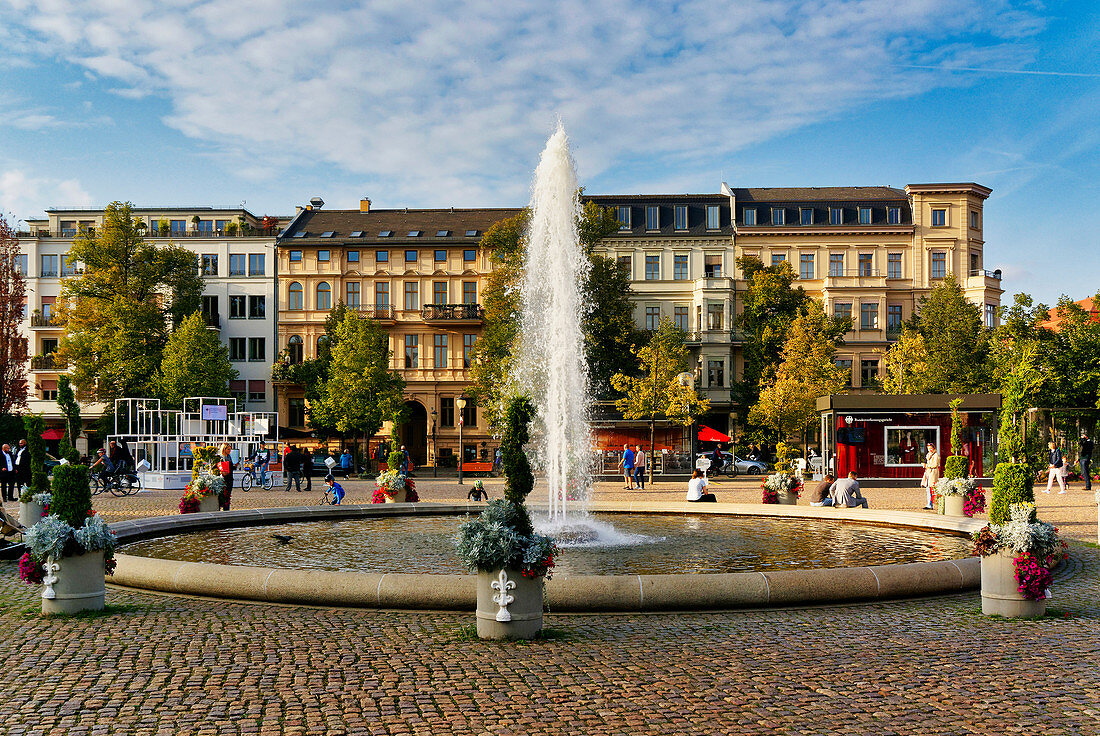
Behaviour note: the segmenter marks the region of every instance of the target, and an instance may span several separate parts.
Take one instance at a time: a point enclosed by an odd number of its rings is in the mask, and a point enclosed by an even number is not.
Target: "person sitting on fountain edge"
[[[830,488],[835,480],[834,476],[827,474],[821,482],[810,492],[809,501],[809,505],[817,507],[832,506],[833,501],[830,495]]]
[[[829,492],[832,499],[833,508],[854,508],[859,507],[868,508],[868,500],[862,496],[855,471],[849,473],[847,478],[839,479],[832,484]]]
[[[695,469],[688,483],[688,488],[686,500],[689,502],[716,502],[716,497],[711,493],[704,493],[703,490],[708,487],[708,482],[702,470]]]

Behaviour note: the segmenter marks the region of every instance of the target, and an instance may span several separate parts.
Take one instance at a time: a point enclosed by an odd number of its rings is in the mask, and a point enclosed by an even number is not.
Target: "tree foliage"
[[[151,395],[155,391],[156,378],[171,325],[180,325],[186,317],[199,309],[203,285],[192,251],[173,245],[159,246],[145,242],[129,203],[112,202],[104,210],[103,225],[93,234],[83,231],[73,242],[69,252],[70,261],[83,264],[83,272],[63,279],[58,313],[66,326],[56,357],[70,368],[73,382],[81,395],[111,404],[116,398]]]
[[[704,413],[709,409],[709,400],[699,397],[693,385],[685,386],[679,382],[678,375],[690,370],[690,354],[684,344],[685,333],[674,325],[671,319],[663,317],[656,332],[651,337],[649,342],[634,349],[634,353],[644,372],[640,375],[630,375],[619,373],[612,377],[612,386],[624,396],[616,401],[616,406],[627,419],[663,419],[686,426],[692,423],[694,417]]]
[[[79,460],[79,456],[76,452],[76,442],[83,428],[80,407],[77,401],[68,376],[61,374],[58,378],[58,406],[66,422],[66,433],[60,444],[60,450],[61,456],[74,462],[74,453]]]
[[[907,326],[923,335],[927,355],[921,375],[911,372],[913,386],[922,386],[922,393],[975,393],[989,390],[991,376],[988,365],[989,345],[989,332],[983,327],[981,308],[967,299],[954,274],[948,274],[944,280],[933,288],[927,297],[921,299],[918,309]]]
[[[897,340],[884,355],[881,381],[883,392],[890,394],[919,394],[930,393],[928,382],[929,376],[928,362],[929,354],[923,333],[906,325]]]
[[[230,366],[227,349],[221,342],[216,332],[208,328],[201,313],[197,312],[185,319],[169,336],[156,380],[156,394],[167,408],[182,409],[184,398],[192,396],[224,397],[229,395],[229,382],[237,377],[238,372]]]
[[[25,276],[19,266],[20,247],[18,236],[0,213],[0,416],[14,414],[27,407],[26,361],[27,357],[27,340],[19,334],[26,303]]]
[[[45,444],[42,436],[45,430],[45,423],[41,414],[30,414],[23,417],[27,443],[27,451],[30,457],[31,473],[31,481],[28,488],[32,494],[50,492],[50,484],[45,467],[46,453]]]

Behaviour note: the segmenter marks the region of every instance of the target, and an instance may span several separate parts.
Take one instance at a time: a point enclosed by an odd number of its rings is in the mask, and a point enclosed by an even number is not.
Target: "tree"
[[[355,435],[357,447],[361,437],[374,435],[386,420],[394,418],[401,405],[405,383],[399,375],[389,369],[388,337],[373,320],[363,317],[353,310],[344,309],[340,320],[332,327],[326,379],[320,382],[316,398],[311,402],[310,422],[331,427],[343,435]]]
[[[987,390],[990,384],[990,374],[987,363],[989,354],[989,334],[982,324],[981,308],[967,299],[954,274],[950,274],[932,290],[928,296],[921,299],[919,309],[911,319],[908,326],[923,335],[927,353],[925,368],[920,379],[927,393],[973,393]]]
[[[158,246],[145,242],[128,203],[111,202],[104,210],[103,226],[93,234],[82,232],[73,242],[69,252],[70,261],[83,263],[84,273],[64,278],[58,313],[67,326],[56,354],[60,362],[71,369],[72,380],[79,394],[111,405],[116,398],[151,395],[156,390],[156,378],[171,325],[179,325],[199,308],[203,285],[193,253],[175,245]]]
[[[82,421],[79,403],[76,399],[68,376],[61,374],[58,378],[58,406],[66,420],[66,433],[61,442],[60,449],[61,456],[73,462],[72,456],[75,451],[77,439],[82,430]]]
[[[924,336],[918,331],[908,326],[903,329],[896,343],[886,352],[883,363],[882,387],[885,394],[921,394],[929,392],[927,384],[929,355]]]
[[[229,382],[237,377],[238,372],[230,366],[227,349],[221,342],[216,332],[208,328],[202,313],[196,312],[185,319],[169,337],[163,353],[163,358],[156,379],[156,392],[167,408],[181,409],[185,397],[194,396],[223,397],[229,395]]]
[[[18,235],[9,225],[4,216],[0,213],[0,415],[16,414],[27,406],[27,390],[25,364],[27,357],[27,340],[20,335],[20,329],[26,307],[25,277],[20,266],[20,249]]]
[[[633,351],[634,346],[643,341],[644,335],[636,326],[633,316],[634,305],[631,299],[630,276],[625,266],[603,255],[591,255],[587,281],[584,286],[586,303],[593,306],[585,315],[582,326],[591,389],[596,399],[608,399],[614,396],[611,378],[618,373],[632,375],[637,374],[639,367]]]
[[[709,410],[709,401],[698,396],[693,383],[686,386],[679,382],[679,374],[690,371],[689,352],[684,344],[685,333],[674,325],[671,319],[664,317],[648,343],[633,350],[645,371],[645,375],[635,376],[619,373],[611,377],[612,387],[624,396],[616,401],[616,406],[627,419],[649,418],[650,424],[650,464],[649,481],[653,479],[653,456],[655,441],[655,422],[659,418],[686,426],[691,424],[695,417]]]
[[[1048,405],[1066,407],[1100,407],[1100,323],[1094,321],[1086,310],[1063,294],[1056,309],[1059,320],[1057,328],[1052,337],[1053,349],[1048,351],[1046,355],[1050,376],[1050,389],[1048,393]],[[1092,305],[1100,305],[1100,292],[1093,297]]]
[[[792,431],[804,432],[817,418],[816,397],[840,392],[848,383],[847,372],[835,364],[836,347],[832,320],[826,315],[820,301],[809,300],[805,313],[795,318],[791,326],[781,354],[783,359],[776,369],[774,382],[762,377],[759,389],[759,398],[749,413],[749,422],[769,427],[775,431],[778,441],[784,440]]]

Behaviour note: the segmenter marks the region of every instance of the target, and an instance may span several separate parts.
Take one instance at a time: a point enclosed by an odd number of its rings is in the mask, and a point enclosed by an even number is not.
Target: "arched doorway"
[[[427,465],[427,442],[428,420],[425,408],[422,404],[416,401],[407,401],[404,406],[407,413],[407,420],[401,427],[399,433],[401,444],[404,444],[414,465],[419,466]]]

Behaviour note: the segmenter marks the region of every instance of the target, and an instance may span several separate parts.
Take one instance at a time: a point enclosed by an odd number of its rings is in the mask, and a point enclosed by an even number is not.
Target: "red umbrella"
[[[732,440],[729,436],[700,423],[697,437],[700,442],[716,442],[727,443]]]
[[[65,435],[64,430],[53,428],[45,430],[42,434],[42,438],[48,440],[61,440]]]

